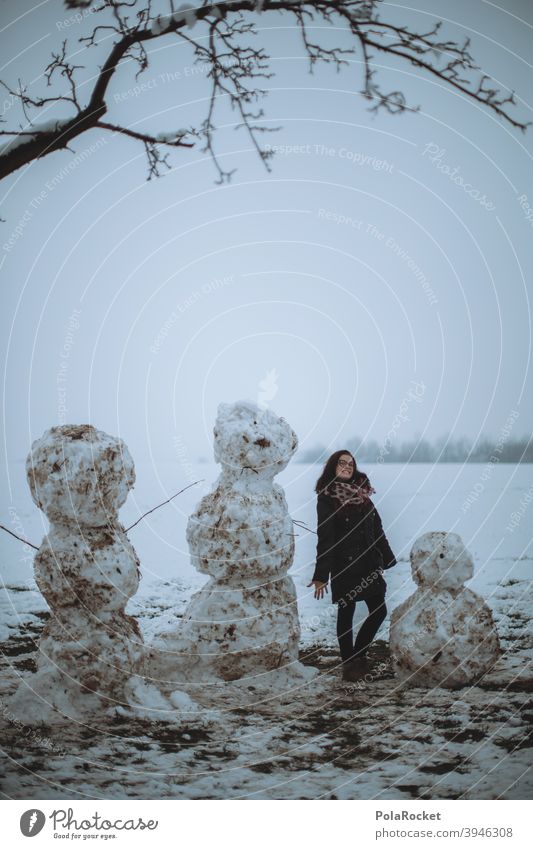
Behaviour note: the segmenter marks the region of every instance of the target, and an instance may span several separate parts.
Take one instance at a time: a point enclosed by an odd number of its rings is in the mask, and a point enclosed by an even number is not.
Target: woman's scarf
[[[357,482],[346,482],[338,480],[334,480],[324,489],[324,493],[332,498],[338,503],[339,507],[353,507],[363,505],[367,505],[371,499],[371,496],[375,491],[366,475],[362,474]]]

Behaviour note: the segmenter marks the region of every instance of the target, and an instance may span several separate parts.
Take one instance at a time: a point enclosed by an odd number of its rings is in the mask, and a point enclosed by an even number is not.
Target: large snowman
[[[481,597],[463,584],[473,577],[473,559],[457,533],[429,532],[419,537],[414,544],[410,554],[412,577],[418,586],[415,592],[392,612],[390,628],[390,648],[394,670],[399,678],[413,686],[436,686],[452,688],[473,684],[492,668],[500,654],[499,639],[490,609]]]
[[[36,673],[22,681],[12,701],[12,709],[27,721],[60,720],[65,717],[100,716],[103,710],[125,702],[125,689],[137,680],[136,671],[142,655],[142,637],[136,620],[125,613],[125,606],[137,590],[139,582],[139,560],[118,519],[118,509],[124,503],[135,480],[133,460],[124,442],[89,425],[66,425],[51,428],[32,444],[26,465],[27,477],[33,500],[49,519],[50,527],[34,560],[35,579],[52,612],[40,638]]]
[[[298,648],[300,632],[294,582],[287,574],[294,557],[294,532],[283,489],[273,478],[285,468],[297,447],[297,436],[284,419],[250,401],[219,404],[214,430],[214,455],[222,470],[211,491],[201,499],[188,521],[186,536],[194,566],[211,578],[192,598],[184,614],[180,630],[160,636],[153,644],[148,673],[161,682],[234,681],[241,678],[256,686],[305,681],[316,673],[298,662]]]

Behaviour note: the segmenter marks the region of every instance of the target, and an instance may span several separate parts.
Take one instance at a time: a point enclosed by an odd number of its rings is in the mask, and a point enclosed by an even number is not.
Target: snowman
[[[302,682],[314,676],[315,671],[298,663],[298,648],[300,634],[295,585],[287,573],[293,561],[294,551],[293,527],[283,489],[273,480],[287,465],[297,446],[297,436],[284,419],[248,400],[219,404],[214,431],[214,455],[222,470],[211,491],[201,499],[188,521],[186,536],[194,566],[209,577],[208,582],[191,598],[178,631],[159,635],[151,649],[150,674],[163,687],[171,681],[244,681],[253,686]]]
[[[429,532],[416,539],[410,554],[412,577],[418,586],[415,592],[392,612],[390,628],[390,648],[394,670],[400,679],[414,686],[455,688],[473,684],[495,665],[500,653],[499,639],[490,609],[479,595],[463,585],[473,577],[473,560],[457,533]]]
[[[117,515],[135,481],[134,463],[124,442],[89,425],[66,425],[51,428],[32,444],[26,463],[27,477],[33,500],[49,519],[50,527],[34,560],[35,579],[51,610],[51,615],[40,638],[36,673],[21,682],[12,701],[12,708],[24,716],[24,721],[61,720],[61,715],[77,717],[87,712],[93,714],[123,702],[125,689],[136,669],[142,652],[142,637],[136,620],[125,613],[125,606],[137,590],[139,582],[139,560]]]

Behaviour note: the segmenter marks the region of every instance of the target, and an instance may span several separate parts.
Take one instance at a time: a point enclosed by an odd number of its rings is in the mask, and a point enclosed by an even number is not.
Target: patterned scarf
[[[362,474],[358,482],[345,482],[338,480],[334,480],[325,488],[324,493],[332,498],[338,503],[340,507],[350,507],[368,504],[375,490],[371,485],[367,476]]]

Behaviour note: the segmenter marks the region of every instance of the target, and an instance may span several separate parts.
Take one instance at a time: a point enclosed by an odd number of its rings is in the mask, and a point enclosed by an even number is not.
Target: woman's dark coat
[[[317,555],[315,571],[312,580],[326,583],[331,579],[332,602],[368,599],[371,595],[384,594],[387,586],[380,570],[392,568],[397,562],[383,530],[380,516],[371,499],[363,506],[341,507],[327,495],[320,493],[317,498]]]

